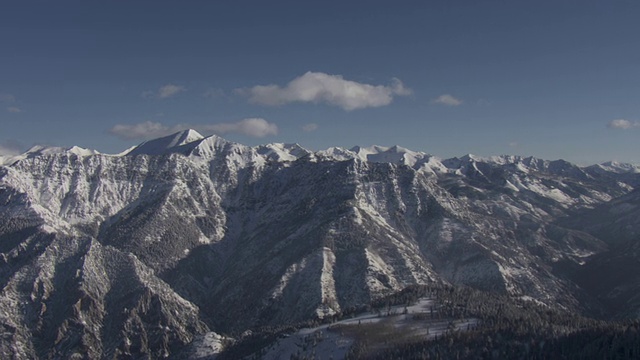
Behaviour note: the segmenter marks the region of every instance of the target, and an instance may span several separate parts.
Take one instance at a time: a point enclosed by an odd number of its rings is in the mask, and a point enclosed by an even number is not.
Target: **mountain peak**
[[[175,134],[178,134],[189,142],[196,141],[204,138],[205,137],[195,130],[191,129],[187,129],[177,133]]]
[[[609,161],[593,166],[593,167],[597,166],[607,171],[618,173],[640,173],[640,166],[632,164],[627,163],[623,163],[615,161]]]
[[[192,129],[188,129],[167,136],[143,142],[126,154],[129,155],[138,155],[142,154],[151,155],[159,155],[171,152],[174,152],[179,148],[188,144],[195,143],[205,138],[196,131]]]
[[[305,156],[312,154],[312,152],[304,148],[296,143],[269,143],[271,144],[262,145],[255,147],[257,153],[271,160],[278,161],[293,161]]]
[[[204,138],[201,134],[196,131],[192,129],[187,129],[168,136],[172,140],[168,147],[175,147],[180,146],[196,141],[201,140]]]

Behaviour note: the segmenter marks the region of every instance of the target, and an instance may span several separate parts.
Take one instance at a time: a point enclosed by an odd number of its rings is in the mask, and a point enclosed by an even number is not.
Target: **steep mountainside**
[[[76,352],[94,357],[147,353],[155,357],[169,355],[206,332],[238,333],[258,325],[281,324],[328,316],[414,284],[448,282],[530,298],[569,309],[587,311],[598,301],[569,277],[564,269],[576,267],[609,248],[598,233],[555,221],[630,193],[639,182],[640,175],[623,167],[606,166],[581,168],[567,162],[515,157],[479,158],[471,155],[445,160],[399,147],[334,148],[314,153],[294,144],[270,144],[251,148],[190,130],[144,143],[120,155],[106,155],[84,149],[34,149],[22,155],[4,158],[0,171],[0,326],[2,330],[0,353],[4,357],[69,357]]]
[[[613,312],[623,317],[640,318],[640,274],[638,270],[640,266],[640,188],[628,194],[592,209],[586,209],[569,218],[561,219],[560,223],[565,226],[582,229],[606,241],[609,245],[608,251],[601,252],[591,257],[586,265],[576,268],[574,277],[577,283],[603,302]]]

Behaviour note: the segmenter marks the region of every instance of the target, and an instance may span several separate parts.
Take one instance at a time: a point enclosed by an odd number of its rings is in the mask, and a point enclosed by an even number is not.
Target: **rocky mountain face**
[[[3,158],[0,168],[0,304],[0,356],[25,358],[124,357],[138,353],[165,358],[207,333],[240,333],[255,326],[283,324],[331,315],[414,284],[445,282],[501,292],[581,312],[593,311],[611,298],[611,289],[594,288],[583,279],[620,246],[637,246],[628,226],[637,228],[639,168],[614,162],[585,168],[566,162],[507,156],[481,159],[470,155],[445,160],[399,147],[333,148],[314,153],[295,144],[270,144],[251,148],[190,130],[144,143],[120,155],[106,155],[84,149],[35,148],[19,156]],[[608,221],[592,212],[609,214]],[[636,309],[640,309],[640,301],[630,302]]]

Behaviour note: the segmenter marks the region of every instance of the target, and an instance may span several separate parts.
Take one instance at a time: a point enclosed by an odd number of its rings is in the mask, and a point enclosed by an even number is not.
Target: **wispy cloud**
[[[0,156],[4,155],[6,156],[10,156],[19,154],[21,151],[22,145],[16,142],[12,141],[6,141],[1,143],[0,144]]]
[[[163,99],[168,98],[174,96],[179,93],[183,92],[187,90],[184,86],[181,86],[173,84],[168,84],[161,87],[154,91],[149,90],[142,92],[141,96],[147,98],[156,98]]]
[[[449,94],[444,94],[432,100],[433,103],[449,106],[458,106],[462,104],[463,102],[462,100],[455,97]]]
[[[306,125],[302,126],[302,130],[305,132],[312,132],[318,129],[318,125],[314,123],[310,123],[308,124],[304,124]]]
[[[276,106],[296,102],[323,103],[339,107],[347,111],[371,107],[379,107],[389,105],[393,100],[395,96],[405,96],[411,94],[411,89],[405,87],[399,79],[392,79],[391,85],[373,85],[346,80],[340,75],[334,75],[318,72],[308,72],[291,81],[283,87],[274,84],[266,85],[260,85],[247,89],[236,89],[237,93],[249,96],[249,102],[270,106]]]
[[[156,122],[146,121],[138,124],[117,124],[110,129],[109,128],[109,133],[123,139],[129,140],[138,139],[145,140],[168,135],[174,132],[181,130],[183,128],[172,127]]]
[[[0,103],[3,103],[8,105],[16,102],[16,98],[14,95],[7,93],[0,93]],[[18,113],[22,112],[22,109],[16,106],[6,106],[6,111],[10,113]]]
[[[0,102],[7,103],[12,103],[16,101],[16,99],[14,95],[7,93],[0,93]]]
[[[636,121],[632,121],[624,119],[614,119],[616,120],[611,120],[607,125],[607,127],[614,129],[627,129],[636,128],[640,127],[640,122]]]
[[[11,149],[6,147],[0,144],[0,156],[9,156],[16,155],[19,153]]]
[[[224,90],[223,90],[219,88],[209,88],[204,92],[202,96],[206,98],[213,99],[222,98],[227,97],[227,95]]]
[[[479,106],[491,106],[492,104],[493,103],[486,99],[480,99],[476,101],[476,104]]]
[[[117,124],[110,129],[109,133],[120,138],[128,140],[144,140],[151,139],[168,135],[187,129],[192,129],[204,133],[212,133],[221,134],[236,133],[252,137],[260,138],[272,135],[277,135],[278,131],[277,125],[269,122],[261,118],[249,118],[238,121],[222,123],[208,124],[186,124],[168,125],[157,122],[147,121],[136,124]]]

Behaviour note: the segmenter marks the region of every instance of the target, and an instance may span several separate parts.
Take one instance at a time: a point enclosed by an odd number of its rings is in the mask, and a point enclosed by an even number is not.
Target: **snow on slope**
[[[294,144],[271,144],[255,147],[234,143],[213,135],[206,138],[192,131],[186,131],[144,143],[125,155],[105,155],[79,149],[35,149],[0,169],[0,236],[11,241],[0,242],[1,260],[10,265],[0,268],[1,284],[23,284],[39,277],[31,272],[39,263],[30,254],[44,249],[56,255],[55,248],[74,246],[63,256],[70,261],[53,276],[41,276],[45,284],[76,284],[75,270],[86,271],[87,288],[96,285],[90,296],[97,305],[116,308],[100,285],[108,281],[114,285],[132,269],[138,275],[134,289],[146,289],[136,304],[159,317],[169,317],[164,305],[189,303],[187,318],[199,317],[211,330],[240,331],[256,325],[276,325],[331,314],[416,283],[447,281],[578,307],[575,287],[562,276],[550,271],[558,261],[580,263],[586,254],[602,251],[605,245],[589,235],[552,224],[553,219],[630,192],[635,177],[610,171],[604,177],[566,162],[515,157],[481,158],[473,156],[443,160],[399,147],[335,148],[313,153]],[[29,329],[37,327],[39,309],[26,305],[6,314],[3,323],[34,321],[14,336],[28,342],[34,336]],[[92,256],[75,261],[83,256],[77,244],[90,244],[91,249],[121,259],[106,274]],[[182,336],[176,345],[203,333],[204,328],[185,330],[184,321],[170,317],[164,326],[178,327],[169,332]],[[16,285],[5,301],[6,309],[16,305],[11,299],[28,299],[32,293]],[[90,324],[99,324],[100,313],[93,310],[79,314]],[[47,272],[58,265],[53,256],[44,256]],[[21,310],[31,311],[34,317],[22,319]],[[74,311],[59,305],[61,315]],[[64,236],[51,244],[50,236]],[[134,315],[128,324],[139,321]],[[52,346],[54,339],[43,344]]]
[[[73,146],[69,148],[59,147],[49,147],[37,145],[31,148],[22,154],[7,156],[0,156],[0,166],[8,166],[18,161],[30,158],[59,154],[75,155],[79,157],[86,157],[101,154],[98,151],[90,149],[82,148],[77,146]]]
[[[415,304],[408,306],[393,306],[381,314],[374,312],[361,313],[352,318],[341,320],[331,324],[322,325],[312,328],[304,328],[292,334],[281,337],[276,342],[261,350],[261,359],[287,359],[295,356],[299,358],[304,357],[323,359],[340,359],[344,358],[352,345],[361,336],[365,337],[367,333],[372,334],[366,339],[383,340],[370,345],[379,350],[393,345],[388,336],[392,334],[397,337],[400,333],[401,339],[396,341],[400,342],[404,339],[432,339],[454,329],[458,331],[464,331],[478,324],[478,319],[472,318],[463,320],[451,319],[427,319],[415,320],[413,316],[438,313],[433,311],[434,303],[432,299],[419,299]]]
[[[357,157],[364,161],[383,163],[390,163],[401,164],[413,167],[420,161],[428,157],[426,154],[412,151],[408,149],[399,146],[385,147],[375,145],[370,147],[363,147],[357,146],[349,150],[355,153]]]
[[[151,155],[159,155],[176,151],[182,146],[193,143],[204,138],[204,137],[195,130],[189,129],[177,133],[160,138],[144,142],[136,147],[127,154],[133,156],[142,154]]]
[[[302,157],[311,155],[312,152],[302,147],[298,144],[292,144],[273,143],[265,145],[257,146],[255,149],[260,155],[265,156],[268,160],[277,161],[275,162],[284,161],[294,161]]]
[[[637,165],[612,161],[606,162],[601,164],[593,165],[601,168],[606,171],[618,173],[640,173],[640,165]]]

